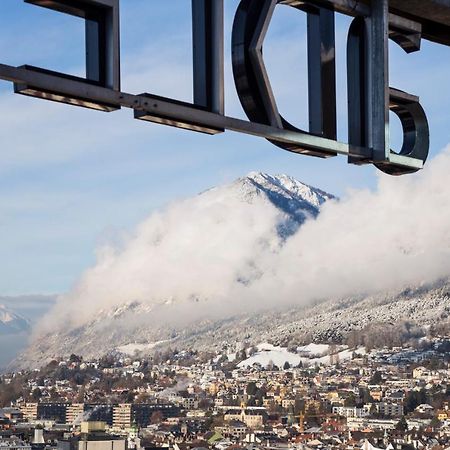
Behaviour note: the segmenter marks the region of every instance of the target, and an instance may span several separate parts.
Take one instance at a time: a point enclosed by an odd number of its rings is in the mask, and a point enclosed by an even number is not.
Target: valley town
[[[51,361],[39,369],[5,374],[0,379],[0,450],[156,450],[161,448],[171,450],[263,450],[312,449],[367,450],[450,449],[450,339],[437,336],[421,340],[414,346],[372,348],[317,344],[288,349],[268,344],[245,346],[233,353],[213,353],[170,349],[144,357],[137,354],[111,354],[90,362],[76,355]]]

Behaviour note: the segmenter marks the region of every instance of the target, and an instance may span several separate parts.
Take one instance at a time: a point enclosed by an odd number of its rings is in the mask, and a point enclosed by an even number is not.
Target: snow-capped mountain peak
[[[325,202],[325,201],[336,198],[330,194],[301,182],[291,176],[284,174],[272,175],[262,172],[258,172],[252,171],[244,178],[244,182],[248,181],[256,187],[264,191],[281,195],[287,198],[302,200],[308,203],[312,206],[318,208]]]
[[[285,238],[295,233],[307,218],[317,218],[321,207],[326,201],[337,199],[333,195],[301,182],[290,176],[283,174],[273,175],[262,172],[252,171],[243,177],[239,178],[232,183],[215,187],[203,192],[196,198],[204,204],[211,205],[228,205],[233,201],[244,202],[251,205],[261,202],[273,207],[283,216],[278,227],[278,236]]]
[[[294,234],[302,223],[309,218],[317,218],[321,207],[325,202],[336,198],[330,194],[301,182],[290,176],[284,174],[276,175],[253,171],[230,184],[214,188],[204,193],[213,202],[221,201],[226,203],[230,197],[251,204],[261,200],[275,207],[281,213],[286,217],[279,225],[278,230],[280,236],[284,238]]]

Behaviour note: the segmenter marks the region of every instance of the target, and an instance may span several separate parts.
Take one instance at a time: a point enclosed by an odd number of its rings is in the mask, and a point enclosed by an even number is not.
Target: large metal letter
[[[357,17],[351,24],[348,41],[348,84],[349,106],[349,145],[359,147],[369,147],[373,149],[373,159],[351,156],[348,162],[356,164],[373,163],[383,172],[393,175],[398,175],[415,172],[420,169],[427,158],[429,150],[429,132],[427,119],[417,97],[389,87],[388,54],[388,41],[389,37],[409,53],[420,49],[420,24],[388,14],[388,0],[373,0],[370,18]],[[390,148],[389,135],[389,111],[395,112],[402,123],[404,139],[401,151],[395,152]],[[416,160],[418,167],[413,167]]]
[[[276,5],[282,3],[305,11],[308,15],[308,53],[310,134],[336,140],[336,99],[334,15],[332,10],[319,7],[311,2],[300,2],[292,0],[242,0],[238,8],[233,27],[232,41],[234,78],[239,97],[244,110],[251,121],[292,131],[305,133],[288,122],[279,113],[264,63],[262,52],[263,43]],[[336,156],[335,152],[324,150],[316,150],[308,149],[292,144],[283,143],[271,140],[275,145],[292,152],[321,157]]]
[[[193,103],[187,103],[165,98],[164,100],[172,103],[174,107],[186,107],[218,114],[223,117],[224,111],[224,6],[223,0],[192,0],[193,48]],[[192,114],[189,120],[180,119],[176,120],[157,110],[150,112],[135,109],[133,116],[137,119],[167,125],[208,134],[217,134],[223,132],[225,128],[206,126]],[[141,96],[146,98],[151,105],[163,98],[144,92]]]
[[[60,77],[62,82],[66,79],[85,83],[111,89],[120,92],[120,46],[119,23],[119,0],[23,0],[28,3],[85,19],[86,51],[86,78],[81,78],[30,66],[23,66],[30,70]],[[95,102],[90,99],[83,90],[73,92],[70,96],[56,90],[42,90],[29,84],[15,83],[15,92],[25,95],[32,96],[83,107],[105,111],[113,111],[121,108],[115,105]]]

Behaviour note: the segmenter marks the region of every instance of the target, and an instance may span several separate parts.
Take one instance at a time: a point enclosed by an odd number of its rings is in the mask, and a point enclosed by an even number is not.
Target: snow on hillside
[[[303,346],[297,348],[297,352],[305,355],[306,356],[311,357],[311,355],[323,355],[328,353],[330,348],[331,347],[327,344],[320,344],[310,343],[310,344]]]
[[[262,198],[267,202],[272,204],[279,210],[286,214],[290,220],[285,225],[284,229],[280,229],[279,232],[289,235],[294,233],[303,222],[308,218],[313,217],[317,217],[320,211],[320,207],[327,201],[335,198],[334,196],[323,191],[303,183],[288,175],[272,175],[260,172],[251,172],[246,176],[239,179],[230,185],[218,187],[210,191],[216,196],[220,193],[227,195],[234,195],[247,202],[252,203],[258,198]]]
[[[168,342],[170,342],[166,340],[162,341],[154,342],[144,344],[140,343],[132,343],[120,346],[116,350],[120,353],[131,356],[135,355],[136,353],[140,353],[148,351],[153,349],[158,346]]]
[[[302,359],[300,356],[290,352],[285,348],[277,347],[267,343],[257,345],[258,352],[247,359],[239,363],[238,367],[242,368],[243,367],[253,366],[255,363],[265,367],[269,366],[271,363],[282,368],[286,361],[292,366],[298,366],[298,365]]]
[[[266,343],[262,343],[257,346],[257,352],[245,360],[238,364],[238,368],[252,367],[255,363],[266,368],[272,364],[282,368],[287,361],[291,367],[297,366],[301,363],[305,365],[326,365],[331,363],[331,355],[330,354],[331,346],[327,344],[310,344],[298,348],[299,354],[292,353],[285,348]],[[364,348],[351,349],[346,346],[338,346],[337,359],[340,361],[350,360],[355,352],[361,355],[366,353]],[[309,357],[304,355],[309,353]]]

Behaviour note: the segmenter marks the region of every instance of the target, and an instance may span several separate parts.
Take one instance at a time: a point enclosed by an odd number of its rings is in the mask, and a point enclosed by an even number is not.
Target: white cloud
[[[121,245],[102,247],[98,252],[98,262],[95,267],[85,273],[73,292],[62,298],[55,312],[57,316],[78,324],[90,319],[94,311],[119,305],[125,302],[137,300],[157,305],[175,299],[179,302],[191,304],[194,298],[212,300],[215,305],[218,298],[230,298],[237,278],[252,278],[256,269],[252,263],[264,259],[267,254],[278,250],[279,242],[275,230],[279,213],[273,206],[258,198],[251,206],[233,192],[225,189],[210,191],[198,197],[173,204],[164,211],[152,214],[149,219],[142,223],[132,235],[124,239]]]
[[[176,318],[183,323],[207,317],[232,316],[247,309],[256,310],[286,304],[300,304],[327,297],[360,294],[428,282],[450,275],[450,196],[446,181],[450,167],[450,148],[429,163],[424,171],[416,175],[398,178],[381,175],[376,192],[352,191],[343,201],[327,203],[318,219],[306,222],[300,230],[283,245],[274,231],[280,217],[276,209],[259,196],[250,205],[228,188],[215,189],[195,198],[173,204],[163,211],[153,214],[119,245],[99,249],[97,265],[85,273],[73,291],[61,298],[57,307],[42,326],[79,325],[94,317],[99,311],[137,300],[154,306],[154,321]],[[161,304],[171,300],[173,305],[161,308]]]

